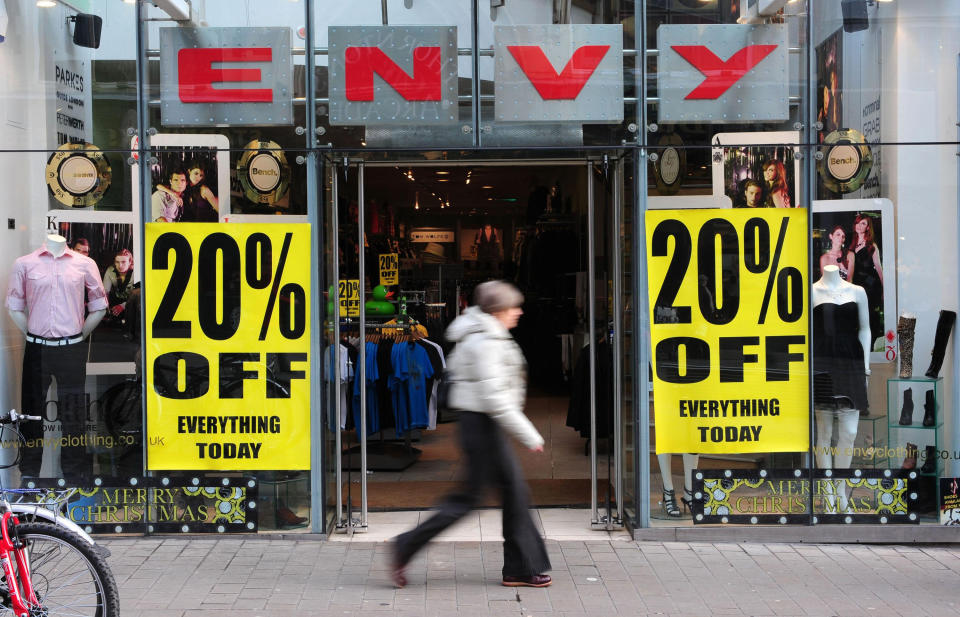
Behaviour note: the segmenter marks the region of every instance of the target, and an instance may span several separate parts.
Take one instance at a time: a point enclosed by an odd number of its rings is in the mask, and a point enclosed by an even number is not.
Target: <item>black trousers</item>
[[[503,506],[504,565],[502,575],[524,577],[544,573],[550,569],[550,563],[543,540],[530,515],[528,490],[515,456],[500,428],[489,415],[462,410],[459,417],[460,440],[466,457],[467,478],[459,490],[446,496],[432,516],[414,529],[395,538],[396,557],[403,563],[407,563],[427,542],[457,521],[478,505],[486,486],[500,490]]]
[[[26,341],[22,379],[22,394],[21,413],[40,416],[42,421],[26,421],[20,424],[20,430],[28,444],[33,441],[33,446],[23,447],[21,454],[20,470],[22,475],[38,477],[40,473],[44,447],[60,448],[61,455],[61,467],[65,478],[85,478],[92,474],[92,459],[82,442],[85,437],[86,405],[85,389],[87,353],[88,345],[85,340],[72,345],[58,346],[46,346]],[[62,439],[55,444],[44,440],[44,426],[58,419],[62,422]],[[45,398],[53,376],[57,380],[57,405],[48,407]]]

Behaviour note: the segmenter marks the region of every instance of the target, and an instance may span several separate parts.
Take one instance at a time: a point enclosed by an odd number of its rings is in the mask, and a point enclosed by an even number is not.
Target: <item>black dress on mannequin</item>
[[[850,398],[854,408],[860,410],[862,415],[866,415],[868,405],[865,381],[864,353],[858,337],[859,327],[858,308],[856,302],[851,301],[842,304],[824,303],[814,307],[813,314],[814,401],[818,403],[834,404],[834,396],[845,396]]]

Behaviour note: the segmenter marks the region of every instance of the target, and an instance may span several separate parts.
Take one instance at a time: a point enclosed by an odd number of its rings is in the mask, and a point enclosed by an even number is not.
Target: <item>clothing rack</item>
[[[412,445],[412,441],[419,440],[419,430],[415,429],[406,432],[402,439],[386,438],[384,434],[384,428],[376,433],[378,437],[375,441],[367,440],[367,469],[373,471],[401,471],[409,467],[418,460],[422,451]],[[390,316],[389,321],[397,321],[402,323],[383,323],[366,319],[366,335],[376,334],[376,330],[395,330],[399,332],[411,332],[418,326],[423,327],[416,320],[404,314]],[[343,469],[359,470],[359,457],[355,463],[353,455],[360,453],[360,444],[341,450]],[[344,328],[359,328],[359,319],[340,319],[341,333]],[[417,436],[412,435],[416,430]]]

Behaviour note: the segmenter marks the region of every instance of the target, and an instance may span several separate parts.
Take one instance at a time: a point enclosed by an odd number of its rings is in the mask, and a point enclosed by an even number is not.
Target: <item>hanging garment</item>
[[[378,367],[377,360],[378,344],[371,342],[366,342],[366,358],[365,362],[366,372],[365,376],[366,398],[366,432],[368,436],[380,431],[379,400],[377,392]],[[359,431],[361,424],[361,415],[362,411],[361,400],[361,381],[359,377],[359,370],[357,370],[353,384],[353,416],[355,428]]]
[[[445,358],[442,348],[436,343],[428,339],[421,339],[418,343],[425,348],[430,359],[433,374],[427,384],[426,392],[428,399],[428,430],[435,430],[437,422],[437,393],[441,377],[446,366]]]
[[[396,422],[396,433],[398,438],[414,428],[426,429],[429,424],[426,393],[426,380],[434,374],[426,349],[411,342],[394,344],[391,354],[392,373],[388,383],[391,390]]]
[[[339,382],[334,385],[340,399],[340,417],[338,422],[335,416],[335,410],[332,406],[329,411],[329,426],[331,430],[345,429],[349,413],[348,398],[349,384],[352,378],[353,367],[349,360],[349,356],[346,346],[340,344],[336,347],[330,346],[324,356],[326,366],[324,372],[324,378],[328,384],[334,384],[337,380],[335,364],[339,362]]]
[[[602,342],[596,346],[596,434],[598,438],[610,437],[613,432],[613,388],[620,386],[613,383],[613,361],[612,346],[606,342]],[[586,345],[580,352],[573,375],[566,425],[578,431],[582,437],[590,438],[590,364],[589,355],[590,345]]]

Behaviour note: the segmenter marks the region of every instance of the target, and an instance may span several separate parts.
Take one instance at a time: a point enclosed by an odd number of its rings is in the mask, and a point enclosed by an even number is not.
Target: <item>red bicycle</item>
[[[43,489],[0,489],[0,617],[86,617],[116,617],[119,613],[119,595],[115,580],[106,561],[109,552],[96,544],[58,510],[72,491],[51,491]],[[21,419],[35,419],[10,411],[11,424],[4,424],[0,431],[12,430],[19,436],[17,427]],[[38,499],[41,503],[25,503],[30,498]]]

